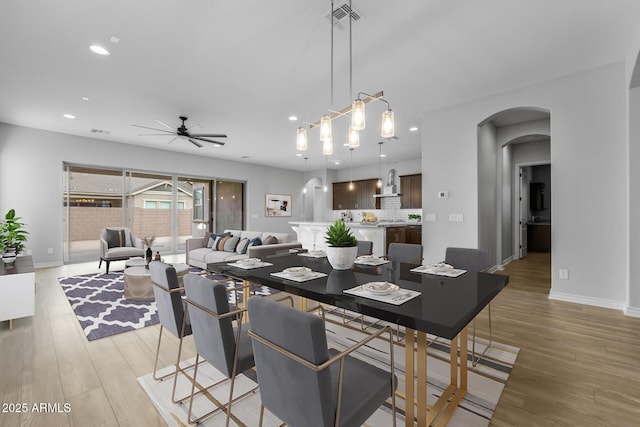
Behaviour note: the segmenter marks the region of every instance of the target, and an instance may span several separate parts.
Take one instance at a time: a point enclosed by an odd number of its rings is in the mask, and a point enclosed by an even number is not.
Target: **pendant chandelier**
[[[322,144],[322,152],[324,156],[333,155],[333,143],[332,120],[345,115],[350,115],[351,119],[347,137],[347,146],[351,149],[360,147],[360,131],[366,128],[366,117],[365,104],[375,101],[380,101],[385,103],[387,107],[381,117],[381,131],[380,135],[384,138],[392,138],[394,134],[394,114],[388,102],[382,98],[383,90],[371,95],[360,91],[352,104],[337,111],[330,110],[318,120],[312,123],[304,123],[297,130],[297,150],[304,151],[308,149],[308,142],[307,131],[303,125],[308,124],[309,129],[320,128],[320,140]],[[333,106],[334,71],[333,67],[334,57],[333,53],[334,43],[334,2],[331,0],[331,72],[330,76],[331,84],[331,105]],[[351,28],[352,18],[349,14],[349,56],[350,94],[352,97],[352,32]],[[349,10],[351,11],[351,0],[349,0]]]

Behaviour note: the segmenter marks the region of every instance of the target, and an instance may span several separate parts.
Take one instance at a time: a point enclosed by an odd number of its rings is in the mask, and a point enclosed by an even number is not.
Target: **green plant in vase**
[[[328,244],[327,251],[327,258],[332,267],[337,270],[345,270],[351,268],[357,256],[357,240],[351,232],[350,228],[345,225],[343,221],[337,221],[328,227],[324,241]]]
[[[12,252],[18,254],[25,249],[25,243],[27,240],[28,231],[24,230],[25,224],[21,222],[22,217],[17,217],[14,209],[10,209],[5,215],[3,223],[0,226],[0,244],[3,248],[3,252]]]

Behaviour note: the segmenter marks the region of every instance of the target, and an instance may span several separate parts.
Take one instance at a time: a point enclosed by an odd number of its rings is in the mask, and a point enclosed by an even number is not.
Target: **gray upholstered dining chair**
[[[390,261],[404,262],[409,263],[422,263],[423,255],[423,246],[419,244],[401,243],[390,243],[388,250],[387,257]]]
[[[360,426],[391,396],[393,415],[393,424],[395,427],[395,391],[398,381],[394,374],[393,343],[390,327],[386,327],[342,352],[328,348],[324,322],[320,317],[259,297],[251,297],[248,302],[249,315],[252,321],[249,334],[252,340],[261,399],[260,427],[263,421],[264,407],[288,425],[309,427],[324,426]],[[380,369],[348,354],[386,333],[389,335],[390,371]]]
[[[448,247],[445,254],[445,263],[450,265],[456,268],[466,270],[470,272],[478,272],[485,271],[489,266],[489,252],[483,249]],[[472,350],[472,363],[474,367],[485,355],[487,351],[492,345],[492,331],[491,308],[490,302],[487,306],[489,319],[489,343],[485,348],[481,354],[476,357],[477,354],[475,349],[476,343],[476,318],[474,318],[473,323]]]
[[[374,254],[373,253],[373,241],[368,241],[358,240],[357,243],[357,256]]]
[[[163,380],[172,375],[174,376],[174,382],[172,394],[172,399],[175,404],[188,396],[176,399],[175,395],[177,378],[178,373],[184,373],[184,371],[195,366],[191,365],[184,367],[179,366],[182,352],[183,338],[192,334],[190,321],[186,308],[183,303],[181,295],[184,289],[180,287],[176,271],[173,266],[157,261],[152,261],[149,265],[150,272],[160,325],[153,374],[155,380]],[[162,337],[165,329],[180,339],[175,366],[175,371],[159,377],[157,373]]]
[[[237,375],[254,367],[254,361],[251,342],[247,335],[249,324],[242,324],[240,320],[245,309],[231,309],[228,299],[226,282],[215,281],[195,274],[190,273],[184,276],[184,282],[189,313],[197,353],[188,412],[188,423],[197,423],[207,417],[226,409],[226,425],[228,425],[231,412],[232,403],[258,391],[257,386],[237,397],[233,398],[235,380]],[[195,390],[197,381],[198,365],[201,357],[226,377],[205,389],[208,389],[230,381],[229,397],[226,404],[215,407],[212,411],[193,419],[193,401],[196,394]],[[198,389],[205,390],[202,386],[198,385]]]

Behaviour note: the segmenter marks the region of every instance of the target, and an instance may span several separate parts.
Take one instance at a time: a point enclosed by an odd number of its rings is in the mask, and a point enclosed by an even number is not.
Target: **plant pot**
[[[12,267],[17,257],[16,253],[14,252],[5,252],[2,256],[2,260],[5,266],[8,267]]]
[[[357,256],[357,246],[349,247],[336,247],[328,246],[326,250],[328,260],[332,267],[336,270],[344,270],[351,269]]]

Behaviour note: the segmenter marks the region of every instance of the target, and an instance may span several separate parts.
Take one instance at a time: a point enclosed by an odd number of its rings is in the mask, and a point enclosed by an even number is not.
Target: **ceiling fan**
[[[159,120],[155,120],[155,121],[169,130],[153,128],[139,125],[131,125],[137,127],[162,132],[158,134],[143,134],[140,136],[154,136],[177,135],[168,143],[170,143],[179,138],[187,140],[199,148],[203,147],[200,141],[206,142],[214,144],[214,146],[219,147],[225,144],[225,142],[214,140],[209,138],[226,138],[227,134],[200,134],[190,133],[184,122],[188,119],[185,115],[178,118],[183,122],[178,128],[174,128],[164,122]],[[193,125],[197,127],[201,125]]]

